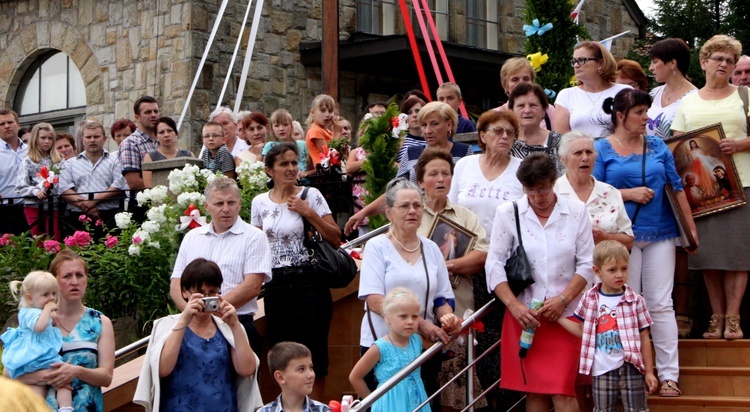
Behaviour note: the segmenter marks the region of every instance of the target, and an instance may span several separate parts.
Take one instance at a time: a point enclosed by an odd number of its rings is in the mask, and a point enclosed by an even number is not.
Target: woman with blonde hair
[[[536,77],[536,72],[531,65],[528,59],[521,57],[515,57],[507,60],[503,65],[500,72],[501,85],[509,99],[505,104],[494,109],[497,111],[509,109],[510,96],[517,85],[524,82],[531,83],[535,83]],[[549,130],[553,130],[553,123],[555,107],[552,104],[548,104],[544,111],[545,112],[542,120],[539,126]]]
[[[299,141],[294,138],[294,129],[293,125],[294,121],[290,113],[285,109],[278,109],[270,115],[271,132],[269,135],[269,140],[262,149],[262,157],[263,159],[273,147],[283,142],[291,142],[296,144],[298,149],[298,167],[299,169],[298,178],[301,179],[315,172],[313,171],[308,171],[308,165],[307,161],[308,157],[307,144],[303,141]]]
[[[622,89],[631,88],[631,86],[615,83],[617,70],[617,64],[611,53],[598,42],[586,41],[578,44],[574,47],[573,57],[570,62],[574,69],[575,73],[576,86],[564,89],[559,94],[556,101],[556,115],[553,129],[557,132],[563,134],[573,130],[584,131],[595,137],[599,137],[608,135],[613,126],[609,116],[602,109],[602,104],[606,98],[613,97]]]

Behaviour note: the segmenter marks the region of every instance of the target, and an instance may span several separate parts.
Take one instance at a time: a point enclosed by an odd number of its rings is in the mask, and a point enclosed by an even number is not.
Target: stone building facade
[[[44,102],[56,81],[59,77],[38,81],[30,75],[50,56],[60,51],[70,58],[70,71],[79,72],[86,104],[32,111],[22,116],[24,125],[50,119],[59,128],[69,127],[83,118],[99,119],[108,127],[116,118],[133,118],[132,104],[140,95],[153,95],[159,100],[161,113],[176,119],[180,115],[222,0],[1,0],[0,5],[0,100],[3,106],[19,110],[27,94],[38,93],[36,99]],[[288,108],[296,119],[304,120],[313,97],[323,91],[319,44],[323,34],[322,0],[266,0],[242,105],[243,109],[264,111],[267,115],[277,108]],[[523,52],[523,0],[494,1],[470,0],[429,0],[460,84],[466,82],[464,97],[473,113],[498,105],[502,99],[497,72],[504,59]],[[419,85],[408,48],[391,55],[380,55],[376,46],[369,59],[343,56],[339,77],[339,98],[342,114],[352,120],[358,119],[368,101],[386,99]],[[246,2],[230,1],[196,88],[180,133],[183,147],[197,148],[199,127],[217,103],[245,12]],[[361,40],[376,41],[395,41],[406,36],[396,0],[339,0],[339,48],[361,49]],[[634,37],[643,33],[644,19],[633,0],[598,0],[586,2],[580,19],[594,38],[603,38],[630,29],[632,34],[614,44],[613,53],[623,58]],[[249,23],[242,40],[223,105],[234,103],[249,32]],[[467,22],[471,20],[485,26],[484,46],[467,46],[476,35]],[[380,14],[378,24],[368,24],[362,16]],[[468,7],[480,8],[486,15],[472,18]],[[472,61],[482,70],[462,70],[463,64]],[[74,74],[69,74],[68,90],[75,86]],[[425,64],[430,65],[426,53],[422,53]],[[431,89],[438,81],[430,79]]]

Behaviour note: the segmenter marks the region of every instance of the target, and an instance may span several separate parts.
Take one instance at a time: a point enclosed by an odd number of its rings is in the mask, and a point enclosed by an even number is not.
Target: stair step
[[[687,340],[679,340],[679,355],[681,367],[750,367],[750,340],[735,340],[731,341],[725,340],[685,339]]]
[[[750,367],[680,367],[680,374],[679,385],[683,393],[695,396],[750,397]]]
[[[681,412],[726,412],[745,411],[750,410],[750,397],[712,396],[689,396],[685,395],[678,397],[661,397],[657,396],[649,396],[648,403],[651,412],[662,412],[679,410]]]

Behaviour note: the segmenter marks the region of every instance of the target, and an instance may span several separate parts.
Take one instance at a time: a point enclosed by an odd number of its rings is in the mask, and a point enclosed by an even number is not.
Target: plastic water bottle
[[[535,331],[532,327],[528,327],[523,330],[520,339],[520,343],[519,358],[526,358],[527,353],[531,346],[533,341]],[[533,299],[530,304],[530,308],[533,310],[539,310],[543,305],[543,301],[537,299]]]

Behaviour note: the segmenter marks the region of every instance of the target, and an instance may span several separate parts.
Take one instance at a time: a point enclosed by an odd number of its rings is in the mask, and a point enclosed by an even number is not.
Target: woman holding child
[[[576,199],[565,199],[552,190],[558,175],[554,159],[543,153],[532,153],[523,160],[517,171],[517,176],[523,186],[525,196],[515,202],[507,202],[497,208],[485,267],[488,286],[507,307],[503,323],[501,355],[501,388],[525,392],[527,409],[535,411],[550,410],[550,400],[556,411],[574,411],[578,409],[574,386],[577,374],[581,340],[572,336],[555,322],[562,316],[570,317],[577,305],[582,291],[593,280],[592,259],[594,245],[589,217],[585,205]],[[516,296],[509,288],[505,264],[519,243],[516,218],[520,224],[522,239],[535,282]],[[519,358],[519,338],[524,328],[535,329],[533,344],[524,359]],[[517,218],[514,210],[517,204]]]
[[[223,280],[221,271],[217,264],[199,257],[186,266],[180,279],[180,285],[183,297],[188,300],[182,314],[168,316],[155,321],[133,401],[149,410],[216,410],[250,412],[262,405],[255,374],[259,360],[251,348],[244,328],[240,322],[235,308],[218,294]],[[198,376],[201,382],[197,386],[194,381]]]

